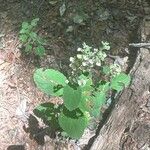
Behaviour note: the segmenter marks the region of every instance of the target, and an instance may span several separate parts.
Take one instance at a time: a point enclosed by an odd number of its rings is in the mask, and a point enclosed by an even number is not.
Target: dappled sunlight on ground
[[[4,35],[2,42],[3,41],[4,48],[0,50],[0,63],[0,140],[1,149],[4,150],[7,146],[15,144],[22,144],[27,146],[25,147],[30,147],[32,150],[32,144],[35,146],[34,142],[28,138],[28,136],[23,129],[23,125],[28,123],[27,121],[28,115],[32,110],[34,106],[34,103],[36,103],[36,92],[32,83],[34,83],[29,80],[32,80],[32,76],[33,68],[31,65],[30,68],[24,66],[27,64],[22,60],[20,58],[20,52],[17,46],[18,46],[18,39],[16,35],[14,34]]]
[[[62,101],[57,99],[47,96],[37,89],[33,81],[33,74],[37,66],[48,68],[54,68],[59,70],[68,71],[69,56],[76,54],[76,49],[84,42],[95,47],[99,47],[100,42],[103,40],[107,40],[111,45],[112,49],[111,53],[115,55],[121,54],[122,57],[128,55],[124,49],[128,49],[128,45],[132,31],[137,30],[139,18],[138,14],[142,15],[141,6],[134,0],[132,5],[130,5],[130,0],[126,5],[126,0],[122,5],[121,1],[116,5],[115,1],[111,1],[109,8],[104,5],[104,11],[101,15],[101,7],[99,0],[95,3],[91,0],[82,4],[80,2],[72,1],[66,1],[66,11],[62,17],[59,12],[61,4],[59,0],[56,5],[52,5],[46,0],[34,0],[29,1],[27,0],[20,1],[14,0],[4,1],[6,0],[0,0],[0,150],[7,149],[8,146],[13,145],[23,145],[26,150],[53,150],[55,144],[55,149],[72,150],[72,145],[76,146],[76,149],[80,149],[74,141],[70,144],[68,139],[61,144],[60,139],[53,140],[48,136],[44,136],[45,145],[40,145],[32,138],[30,133],[24,130],[29,129],[29,116],[33,115],[32,119],[36,122],[38,119],[37,129],[46,128],[42,121],[34,116],[33,109],[39,104],[52,101],[51,102],[56,103]],[[41,18],[40,19],[37,32],[45,37],[48,44],[45,46],[47,55],[40,59],[39,65],[34,63],[35,59],[31,56],[25,56],[21,54],[20,43],[18,37],[19,32],[22,22],[31,20],[37,17]],[[73,22],[73,17],[78,11],[78,5],[84,5],[83,10],[88,16],[83,25]],[[85,146],[92,135],[89,130],[86,130],[82,142],[78,143]],[[100,18],[102,14],[104,15],[106,11],[108,11],[110,18],[103,20]],[[72,27],[72,31],[67,32],[68,27]],[[131,15],[128,19],[127,13]],[[35,133],[39,135],[40,133],[36,131]],[[135,6],[134,1],[138,5]],[[132,9],[133,5],[136,9]],[[136,18],[132,18],[135,14]],[[119,15],[115,14],[119,12]],[[65,144],[66,148],[63,148]]]

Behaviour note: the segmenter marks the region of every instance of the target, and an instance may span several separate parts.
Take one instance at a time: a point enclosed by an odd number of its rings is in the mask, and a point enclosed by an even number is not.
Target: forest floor
[[[45,126],[33,116],[33,110],[38,104],[50,101],[50,98],[38,90],[35,85],[32,77],[36,67],[40,67],[53,68],[61,70],[66,70],[69,63],[69,57],[76,54],[76,49],[81,46],[83,42],[94,47],[98,47],[102,41],[108,41],[111,46],[110,54],[121,57],[129,57],[128,66],[129,70],[132,66],[137,53],[130,53],[129,43],[139,41],[138,30],[144,15],[142,4],[136,0],[130,1],[124,1],[100,2],[97,0],[94,3],[92,0],[84,1],[81,0],[77,1],[59,1],[55,0],[56,4],[52,4],[52,0],[29,0],[31,1],[23,0],[8,0],[10,1],[0,0],[0,146],[0,150],[11,149],[15,146],[15,150],[19,149],[34,150],[47,150],[60,149],[65,150],[78,149],[88,142],[89,139],[83,139],[84,142],[78,146],[74,143],[70,141],[68,143],[63,141],[60,144],[59,139],[52,139],[41,131]],[[38,29],[38,33],[47,39],[46,53],[47,55],[40,59],[38,66],[35,64],[34,57],[26,56],[22,55],[20,48],[19,50],[20,42],[18,37],[22,22],[25,21],[30,21],[35,18],[40,18]],[[31,129],[37,128],[31,133],[27,133],[27,129],[30,121],[32,122]],[[87,133],[85,137],[90,137],[92,133]],[[62,11],[62,5],[64,10]]]

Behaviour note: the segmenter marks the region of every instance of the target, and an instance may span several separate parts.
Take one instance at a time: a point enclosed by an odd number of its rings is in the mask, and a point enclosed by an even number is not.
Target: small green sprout
[[[32,53],[36,55],[41,57],[42,56],[45,54],[45,50],[44,46],[45,42],[41,37],[39,37],[35,30],[38,22],[39,20],[39,18],[35,18],[37,19],[34,19],[30,22],[32,23],[24,22],[22,23],[22,27],[19,33],[19,38],[21,42],[23,47],[24,47],[24,51],[28,54]]]

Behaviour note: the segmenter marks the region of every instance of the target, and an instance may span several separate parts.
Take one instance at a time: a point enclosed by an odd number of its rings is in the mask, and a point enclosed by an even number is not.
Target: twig
[[[130,43],[129,46],[140,48],[144,47],[149,48],[150,48],[150,43]]]

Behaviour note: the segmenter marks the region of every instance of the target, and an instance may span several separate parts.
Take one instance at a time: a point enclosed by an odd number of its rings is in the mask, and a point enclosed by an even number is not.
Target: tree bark
[[[110,116],[104,125],[100,130],[98,136],[94,142],[91,148],[91,150],[150,150],[150,50],[147,48],[140,48],[135,64],[131,72],[130,73],[132,77],[132,82],[130,86],[122,92],[122,93]],[[148,34],[150,37],[150,21],[145,23],[143,23],[143,27],[141,33],[142,40],[144,43],[146,39],[147,41]]]

